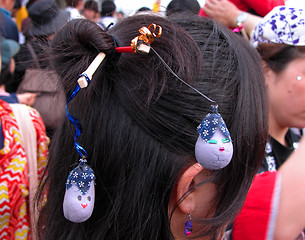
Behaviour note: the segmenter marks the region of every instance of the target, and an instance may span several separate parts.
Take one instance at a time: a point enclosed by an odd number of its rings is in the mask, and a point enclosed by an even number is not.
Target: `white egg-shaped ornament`
[[[233,146],[230,134],[223,119],[217,110],[218,106],[212,105],[212,113],[207,114],[198,127],[197,130],[199,134],[195,147],[195,156],[197,161],[205,168],[211,170],[216,170],[221,169],[227,166],[230,162],[232,158],[233,154]]]
[[[90,218],[92,214],[94,208],[95,196],[95,176],[93,171],[88,165],[84,163],[80,163],[79,165],[70,172],[66,182],[66,190],[64,198],[63,206],[63,210],[65,218],[72,222],[77,223],[83,222]]]

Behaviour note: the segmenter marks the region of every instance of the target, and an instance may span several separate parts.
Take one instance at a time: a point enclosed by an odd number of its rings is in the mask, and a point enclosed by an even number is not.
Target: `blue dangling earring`
[[[187,221],[185,222],[184,233],[186,236],[190,236],[192,232],[192,225],[191,218],[191,214],[189,214],[189,217]]]

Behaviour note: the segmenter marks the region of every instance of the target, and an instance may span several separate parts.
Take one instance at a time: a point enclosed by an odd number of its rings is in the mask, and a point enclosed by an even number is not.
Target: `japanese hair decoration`
[[[198,162],[204,167],[211,170],[215,170],[223,168],[228,165],[232,158],[233,152],[233,147],[232,140],[230,134],[222,117],[218,112],[218,105],[211,105],[212,113],[208,113],[197,128],[199,135],[195,147],[195,156]]]
[[[75,148],[81,157],[78,166],[71,170],[66,181],[66,190],[63,203],[63,210],[65,218],[73,222],[77,223],[86,221],[92,214],[94,206],[95,198],[95,176],[93,171],[90,166],[86,164],[87,153],[85,149],[77,142],[77,138],[79,137],[82,132],[81,124],[76,118],[69,113],[67,106],[70,101],[76,96],[80,89],[88,86],[94,73],[105,57],[105,53],[99,53],[87,69],[87,70],[80,75],[78,79],[78,85],[74,89],[67,101],[66,108],[66,112],[67,116],[70,121],[75,127],[75,131],[74,142]]]
[[[223,168],[228,165],[231,160],[233,153],[233,146],[230,134],[221,116],[218,112],[218,107],[215,101],[209,98],[176,75],[173,71],[156,51],[150,45],[154,39],[160,37],[162,33],[162,28],[156,24],[152,24],[147,27],[143,27],[139,29],[140,35],[133,39],[130,46],[122,47],[115,47],[115,52],[120,53],[148,53],[152,50],[169,71],[179,80],[212,103],[211,113],[207,114],[197,129],[199,135],[195,147],[195,156],[198,162],[206,169],[215,170]],[[77,80],[77,84],[67,101],[66,108],[66,113],[68,118],[75,128],[74,143],[75,148],[81,157],[78,164],[68,175],[66,182],[66,190],[63,203],[63,211],[65,218],[72,222],[78,223],[83,222],[90,218],[93,212],[95,199],[95,175],[93,170],[87,163],[87,151],[77,142],[77,138],[81,135],[82,131],[80,122],[68,112],[68,104],[77,94],[82,89],[89,85],[93,75],[106,56],[104,53],[100,52],[86,70],[81,74]]]
[[[168,70],[180,81],[205,98],[212,103],[211,108],[211,113],[208,113],[197,128],[198,136],[195,146],[195,155],[196,159],[200,165],[207,169],[212,170],[216,170],[221,169],[227,166],[230,162],[232,158],[233,154],[233,146],[231,137],[226,125],[222,117],[218,112],[218,106],[216,102],[208,97],[192,86],[179,77],[168,65],[156,51],[151,47],[152,50],[157,56]]]
[[[95,199],[95,177],[93,169],[87,164],[87,151],[77,142],[77,138],[81,135],[82,131],[81,125],[78,119],[71,115],[68,110],[68,104],[77,94],[82,88],[85,88],[89,85],[93,75],[106,56],[103,52],[100,52],[85,71],[81,74],[77,80],[77,86],[73,89],[72,93],[68,99],[66,105],[66,113],[68,118],[75,128],[74,143],[75,148],[81,157],[78,166],[71,170],[66,181],[66,190],[63,203],[63,211],[65,218],[72,222],[77,223],[83,222],[90,218],[93,212]],[[150,44],[153,42],[154,38],[160,37],[162,33],[162,28],[156,24],[152,24],[147,27],[143,27],[139,29],[140,35],[133,39],[130,46],[122,47],[115,47],[115,52],[120,53],[148,53],[150,50]]]

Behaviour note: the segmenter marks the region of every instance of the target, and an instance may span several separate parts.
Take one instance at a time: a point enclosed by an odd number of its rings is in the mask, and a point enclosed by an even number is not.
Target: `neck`
[[[9,96],[10,94],[6,92],[5,87],[5,85],[0,85],[0,95],[3,96]]]
[[[285,141],[285,136],[289,128],[285,126],[282,126],[270,116],[269,117],[269,135],[273,137],[275,139],[280,143],[285,146],[287,146],[286,139]]]

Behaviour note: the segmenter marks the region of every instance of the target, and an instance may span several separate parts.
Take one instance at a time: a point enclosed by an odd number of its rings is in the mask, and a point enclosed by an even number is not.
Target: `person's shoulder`
[[[40,120],[42,121],[40,114],[36,109],[28,105],[24,105],[27,107],[31,117],[34,119]]]
[[[19,40],[19,35],[18,28],[16,24],[12,19],[1,12],[0,13],[0,20],[1,22],[0,27],[0,31],[2,35],[6,38],[14,40],[18,42]]]
[[[0,99],[1,99],[6,102],[9,103],[18,103],[18,99],[15,93],[12,93],[8,95],[0,95]]]
[[[17,26],[13,19],[2,11],[1,12],[1,7],[0,9],[0,14],[1,18],[5,21],[5,24],[8,24],[12,25]]]
[[[5,101],[0,99],[0,110],[3,111],[3,109],[11,109],[9,103],[8,103]]]

